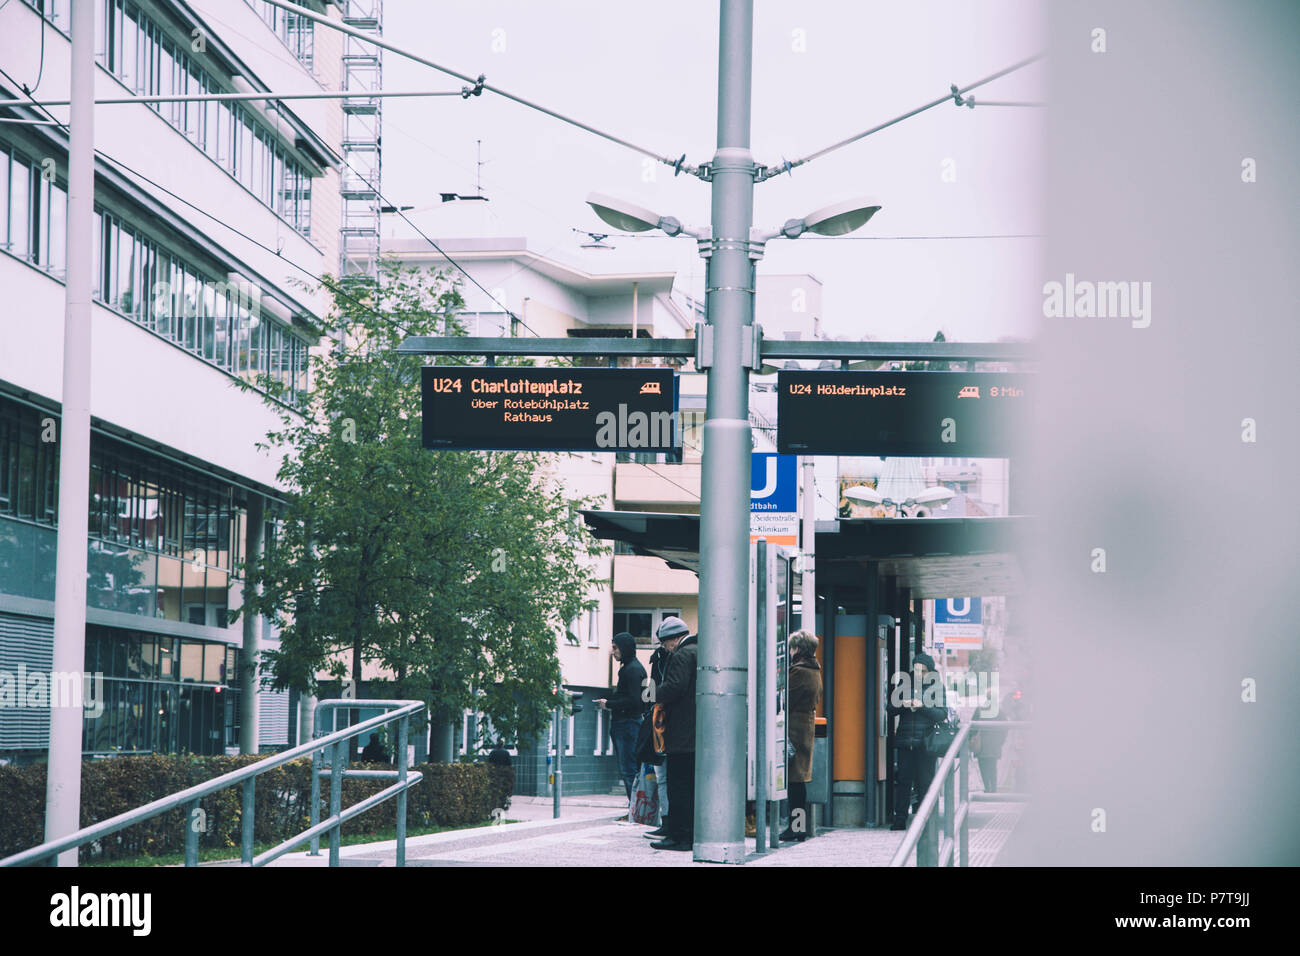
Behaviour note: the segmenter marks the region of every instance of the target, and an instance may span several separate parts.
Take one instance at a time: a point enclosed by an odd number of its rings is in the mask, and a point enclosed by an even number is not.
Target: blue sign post
[[[983,629],[981,597],[959,597],[955,598],[936,598],[934,602],[934,641],[936,649],[942,648],[950,652],[961,650],[977,650],[982,647]]]
[[[798,542],[798,491],[797,456],[782,455],[755,451],[752,455],[750,496],[751,504],[751,542],[763,538],[771,543],[795,546]]]

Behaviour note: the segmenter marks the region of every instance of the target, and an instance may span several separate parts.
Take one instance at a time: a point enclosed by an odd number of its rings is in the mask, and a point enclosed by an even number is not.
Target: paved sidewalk
[[[649,827],[614,820],[626,810],[626,802],[619,796],[565,797],[560,820],[553,819],[551,798],[514,797],[504,819],[518,822],[409,838],[407,842],[407,866],[567,866],[634,867],[717,866],[709,863],[694,863],[691,853],[654,850],[643,836]],[[904,833],[885,829],[834,829],[801,844],[783,844],[781,849],[756,854],[754,838],[747,839],[746,866],[886,867],[901,842]],[[993,865],[998,852],[1012,830],[1023,804],[978,803],[972,804],[970,845],[974,866]],[[396,846],[391,842],[342,847],[341,864],[348,866],[393,866]],[[327,866],[326,848],[318,858],[295,852],[279,859],[272,866]]]

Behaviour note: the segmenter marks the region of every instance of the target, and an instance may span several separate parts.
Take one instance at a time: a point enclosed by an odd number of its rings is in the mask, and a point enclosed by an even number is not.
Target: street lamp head
[[[803,218],[802,223],[805,230],[826,236],[838,236],[850,233],[867,223],[881,207],[879,203],[869,199],[859,198],[848,200],[819,209]],[[789,228],[791,223],[787,223],[785,228]]]
[[[676,226],[676,231],[671,233],[672,236],[681,231],[681,224],[675,219],[666,220],[654,212],[624,200],[598,193],[590,193],[586,200],[598,217],[612,227],[628,232],[642,232],[665,226]]]
[[[936,486],[927,489],[915,496],[913,500],[919,504],[937,504],[949,501],[954,495],[954,491],[942,486]]]
[[[843,493],[843,497],[865,504],[878,505],[887,500],[876,490],[864,485],[848,487]]]

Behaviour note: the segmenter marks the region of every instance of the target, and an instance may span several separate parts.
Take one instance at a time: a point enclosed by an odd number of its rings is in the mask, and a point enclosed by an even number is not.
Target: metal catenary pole
[[[801,461],[803,476],[802,520],[801,589],[801,628],[812,634],[817,634],[815,568],[815,532],[816,498],[815,462],[814,456],[802,456]]]
[[[767,642],[767,541],[761,538],[756,543],[755,573],[756,577],[756,605],[753,609],[756,616],[755,667],[755,693],[754,722],[755,744],[753,760],[755,776],[755,850],[759,855],[765,852],[767,840],[768,804],[768,746],[767,736],[768,728],[767,713],[769,705],[766,692]]]
[[[91,311],[94,159],[94,128],[93,124],[95,0],[72,0],[71,101],[69,150],[63,384],[59,450],[59,484],[53,672],[78,676],[84,671],[90,439]],[[48,842],[79,829],[83,714],[78,694],[67,700],[51,699],[45,837]],[[79,856],[75,847],[58,855],[59,866],[75,866]]]
[[[260,614],[250,613],[246,607],[243,622],[243,642],[239,673],[240,693],[240,753],[246,755],[258,753],[259,741],[258,659],[263,619]],[[247,507],[245,558],[250,561],[260,558],[263,547],[264,519],[264,504],[261,495],[250,494]]]
[[[743,342],[753,340],[754,269],[749,250],[755,168],[750,149],[753,0],[722,0],[719,45],[717,151],[712,162],[712,231],[707,268],[707,332],[712,335],[714,363],[708,374],[706,416],[703,428],[700,521],[700,602],[697,702],[695,860],[738,863],[743,861],[747,703],[747,625],[750,461],[752,442],[748,413],[748,369]]]

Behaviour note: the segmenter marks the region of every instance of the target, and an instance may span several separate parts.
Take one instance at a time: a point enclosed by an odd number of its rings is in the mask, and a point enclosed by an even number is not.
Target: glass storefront
[[[228,594],[245,533],[245,511],[236,503],[232,486],[98,434],[92,436],[87,577],[87,606],[210,627],[227,627]],[[54,600],[57,444],[43,441],[44,422],[56,422],[55,417],[0,397],[0,593],[50,601]]]
[[[166,753],[221,754],[238,744],[239,728],[238,649],[228,645],[90,625],[87,629],[85,671],[95,677],[95,705],[86,710],[82,750],[93,754]]]

